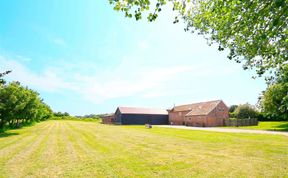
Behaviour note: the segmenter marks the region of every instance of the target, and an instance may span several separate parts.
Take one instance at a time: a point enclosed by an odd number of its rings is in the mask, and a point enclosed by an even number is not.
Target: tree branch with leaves
[[[0,85],[1,85],[5,84],[5,80],[3,78],[4,76],[12,72],[13,71],[6,71],[2,73],[0,73]]]
[[[256,69],[257,76],[261,76],[265,73],[270,73],[268,80],[273,79],[273,76],[278,76],[281,69],[288,60],[288,0],[276,0],[272,1],[268,0],[157,0],[153,6],[150,0],[108,0],[113,5],[115,10],[124,12],[126,17],[132,18],[134,16],[136,20],[140,20],[145,12],[148,12],[147,19],[151,22],[156,20],[162,8],[168,3],[172,3],[174,11],[178,11],[178,16],[175,17],[174,23],[178,23],[181,18],[187,25],[184,31],[197,32],[205,37],[209,44],[218,43],[218,50],[221,51],[225,49],[229,50],[228,58],[242,64],[244,69]]]

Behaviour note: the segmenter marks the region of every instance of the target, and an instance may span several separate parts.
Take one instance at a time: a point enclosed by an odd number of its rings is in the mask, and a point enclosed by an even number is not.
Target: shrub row
[[[43,102],[38,93],[26,87],[21,86],[19,82],[12,82],[6,85],[0,85],[0,131],[2,132],[9,128],[17,128],[35,123],[41,121],[49,119],[53,115],[52,111],[48,105]]]

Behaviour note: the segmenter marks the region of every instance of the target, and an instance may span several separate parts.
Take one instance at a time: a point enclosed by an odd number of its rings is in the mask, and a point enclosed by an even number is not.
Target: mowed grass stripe
[[[60,159],[65,157],[60,155],[66,155],[66,152],[62,151],[64,146],[62,134],[64,133],[62,128],[61,123],[57,122],[53,125],[51,132],[47,134],[48,138],[42,142],[38,149],[38,152],[36,152],[32,155],[33,159],[33,160],[28,159],[27,161],[32,162],[33,162],[33,164],[26,167],[25,169],[27,170],[24,175],[26,176],[30,176],[32,175],[38,177],[53,177],[61,175],[62,171],[61,167],[63,162]]]
[[[142,157],[136,156],[130,151],[125,152],[125,148],[127,148],[127,143],[129,143],[122,140],[122,142],[118,142],[119,138],[117,138],[117,134],[114,134],[115,137],[111,138],[113,133],[109,133],[112,135],[106,135],[108,132],[107,133],[105,129],[103,131],[102,127],[97,127],[98,125],[97,126],[96,124],[96,128],[90,125],[82,124],[84,125],[79,125],[77,126],[78,132],[82,134],[85,138],[86,143],[91,147],[98,150],[103,156],[101,156],[103,160],[102,165],[107,164],[109,168],[110,167],[109,171],[115,171],[122,176],[121,171],[121,170],[125,169],[125,175],[128,176],[132,176],[132,175],[136,176],[138,174],[134,175],[133,172],[136,173],[139,168],[140,170],[143,165],[144,158]],[[127,168],[123,167],[112,168],[115,166],[115,162],[119,162],[121,167],[127,163]],[[129,169],[132,169],[129,174],[126,172],[130,170]],[[94,145],[90,143],[94,143],[92,142],[97,143]],[[103,145],[99,145],[100,142]],[[107,139],[107,137],[109,138],[111,139]],[[97,156],[99,157],[99,153]]]
[[[42,142],[39,152],[33,155],[34,160],[28,160],[35,163],[25,169],[29,172],[26,172],[27,175],[32,175],[38,177],[43,177],[47,176],[48,178],[49,172],[51,175],[51,170],[53,170],[53,174],[55,174],[57,166],[53,164],[53,160],[58,157],[57,156],[57,149],[58,151],[56,139],[57,141],[57,132],[59,128],[59,123],[54,123],[53,126],[52,130],[49,134],[49,135],[48,139],[44,142]],[[52,167],[50,166],[55,166],[54,169],[49,169]]]
[[[137,148],[137,143],[141,142],[141,135],[139,138],[132,141],[130,138],[132,133],[126,132],[122,129],[118,130],[119,127],[108,128],[110,126],[98,127],[100,125],[87,125],[78,127],[85,129],[91,133],[96,129],[99,130],[93,136],[98,134],[99,131],[100,136],[98,136],[98,142],[105,143],[113,148],[112,152],[104,153],[105,157],[105,161],[112,169],[118,173],[118,175],[130,177],[129,176],[141,177],[144,174],[140,171],[149,170],[149,166],[145,160],[147,159],[141,150]],[[113,128],[114,132],[110,132]],[[120,164],[115,164],[116,161]]]
[[[272,156],[275,149],[274,147],[271,147],[271,140],[264,135],[258,136],[255,139],[254,135],[236,134],[230,134],[226,135],[222,133],[215,133],[215,137],[212,133],[202,132],[191,132],[196,135],[201,139],[195,137],[196,143],[191,147],[188,145],[183,145],[183,141],[178,143],[173,141],[178,149],[172,148],[168,158],[177,153],[184,153],[178,157],[183,157],[186,162],[191,154],[191,160],[202,157],[198,155],[203,155],[203,162],[201,167],[205,168],[203,172],[211,166],[217,167],[219,164],[225,166],[222,161],[227,159],[226,164],[231,167],[231,162],[236,161],[235,169],[232,172],[232,174],[236,172],[251,172],[248,174],[253,175],[254,170],[252,169],[259,164],[260,168],[262,163],[267,166],[267,168],[271,167],[271,172],[273,172],[273,166],[270,165],[269,157]],[[287,144],[282,144],[287,142],[286,137],[282,137],[282,142],[279,146],[278,150],[282,150],[282,155],[279,155],[281,161],[287,162],[286,157],[287,159]],[[190,132],[185,131],[184,133],[188,134],[191,138],[187,139],[187,142],[194,142],[193,137]],[[144,148],[149,148],[152,144],[147,144],[147,140],[143,140]],[[237,168],[239,167],[238,162],[241,164],[246,163],[244,167],[248,168],[244,170]],[[202,143],[203,144],[199,144],[199,140],[203,139],[203,138],[207,137],[208,141],[204,139]],[[261,146],[261,142],[265,141],[264,150]],[[111,126],[116,132],[120,132],[116,127]],[[136,141],[140,139],[134,139],[134,145],[139,145]],[[282,174],[285,172],[285,166],[284,169],[280,169]],[[123,140],[122,137],[120,140],[125,143],[127,143],[127,140]],[[160,160],[163,160],[163,155],[167,154],[158,154],[161,155]],[[175,130],[164,130],[164,132],[170,132]],[[221,143],[214,142],[213,137]],[[180,161],[178,165],[183,166],[183,162]],[[157,149],[156,154],[154,149],[152,155],[157,155]],[[123,131],[123,132],[131,130],[127,126],[127,130]],[[258,149],[251,149],[257,145]],[[163,152],[161,153],[165,152],[165,149],[159,149]],[[199,166],[195,172],[199,172]],[[146,132],[151,132],[146,130],[140,130]],[[275,139],[279,137],[270,136]],[[199,133],[205,135],[201,137]],[[246,138],[250,136],[252,137],[252,139]],[[221,137],[229,137],[227,138],[221,139]],[[160,144],[157,140],[155,144]],[[229,175],[229,170],[225,173]],[[263,154],[267,157],[262,158]],[[270,172],[268,171],[263,171],[264,173]],[[270,145],[269,149],[265,148]],[[208,174],[213,171],[206,172]],[[168,138],[172,136],[169,134]],[[195,163],[196,162],[191,162],[191,164]],[[218,162],[216,159],[218,156]],[[213,159],[215,161],[209,161]],[[123,128],[122,126],[118,128]],[[183,138],[181,136],[181,141]],[[275,152],[274,156],[277,154]],[[178,137],[176,133],[176,137]],[[216,148],[214,147],[216,144]],[[254,164],[254,166],[250,167]],[[168,150],[170,146],[169,145]],[[202,149],[205,148],[205,150]],[[136,152],[136,150],[133,151]],[[195,157],[192,156],[195,155]]]
[[[8,164],[10,160],[17,156],[18,155],[22,155],[18,153],[23,153],[24,150],[28,148],[31,148],[35,142],[39,137],[39,135],[42,130],[38,130],[36,129],[37,130],[32,130],[32,132],[27,132],[30,134],[26,134],[26,137],[19,139],[15,139],[18,140],[18,141],[12,145],[4,147],[5,148],[0,149],[0,177],[5,177],[6,164]],[[43,130],[48,130],[49,126],[50,127],[52,126],[48,124],[44,127],[39,127],[42,128],[43,128]],[[2,145],[2,141],[4,140],[0,140],[0,145]],[[6,143],[5,141],[9,138],[6,137],[6,140],[5,139],[4,144]],[[16,130],[11,131],[14,132],[16,132]]]
[[[287,137],[282,136],[243,134],[219,133],[161,128],[144,129],[144,126],[111,126],[103,125],[93,122],[67,121],[47,121],[26,129],[14,131],[20,134],[4,137],[0,139],[0,145],[11,142],[9,138],[17,139],[22,138],[15,143],[7,146],[0,151],[0,163],[1,161],[0,177],[287,177],[288,159],[288,141]],[[9,156],[2,154],[4,150],[9,150],[9,148],[17,149],[9,152]],[[34,145],[31,149],[26,147]]]
[[[31,144],[23,146],[19,152],[10,159],[7,162],[5,166],[7,169],[9,173],[14,173],[10,176],[13,177],[23,177],[28,175],[32,175],[30,173],[31,167],[39,165],[35,164],[35,158],[37,158],[37,155],[41,154],[44,150],[47,144],[47,141],[50,135],[51,131],[54,126],[54,124],[50,124],[48,128],[44,129],[41,133],[38,133],[38,135],[35,140],[31,140]]]
[[[37,126],[39,127],[31,127],[34,129],[32,129],[29,127],[23,128],[23,130],[21,129],[12,130],[8,131],[8,135],[11,134],[11,136],[9,136],[9,139],[5,139],[5,137],[1,137],[1,133],[0,136],[0,150],[2,150],[4,148],[19,142],[19,140],[23,140],[22,139],[27,137],[28,136],[34,135],[34,131],[35,132],[39,133],[39,131],[43,130],[48,127],[49,127],[49,124],[39,123]],[[29,129],[29,132],[25,131],[28,129]]]
[[[89,149],[95,150],[96,148],[96,153],[92,154],[95,155],[94,161],[95,160],[100,160],[101,162],[100,168],[101,167],[103,167],[102,171],[108,170],[108,174],[109,173],[116,171],[118,175],[125,176],[137,176],[132,172],[137,173],[137,169],[138,170],[142,168],[144,159],[143,158],[138,156],[136,158],[135,155],[131,155],[131,152],[123,152],[124,148],[121,145],[113,143],[118,139],[109,139],[111,140],[107,141],[106,137],[103,137],[104,135],[95,134],[94,131],[97,133],[105,133],[105,131],[101,129],[101,127],[94,128],[90,129],[88,125],[84,124],[83,125],[81,124],[82,125],[77,125],[77,129],[73,127],[74,128],[76,132],[81,134],[81,137],[89,147]],[[120,163],[118,164],[117,168],[114,168],[116,162]],[[123,159],[119,159],[119,155],[123,154],[122,155]],[[123,167],[127,162],[127,168]],[[129,171],[129,169],[133,169],[133,171]],[[99,143],[101,143],[104,145],[99,145]],[[135,159],[139,158],[139,160],[138,161]],[[109,145],[110,149],[106,149],[108,148]],[[95,144],[90,144],[92,143],[97,143]],[[121,153],[119,152],[121,149]],[[97,129],[98,131],[94,130]],[[81,144],[84,145],[84,143]],[[107,146],[102,146],[105,145]]]
[[[71,131],[72,137],[77,138],[76,142],[74,143],[78,143],[75,146],[82,156],[83,164],[79,164],[82,165],[87,165],[83,167],[77,167],[75,171],[73,172],[82,172],[82,176],[87,174],[87,172],[89,172],[94,176],[113,177],[114,173],[114,171],[105,161],[106,156],[102,154],[108,151],[109,145],[110,144],[106,143],[107,146],[103,146],[96,138],[92,136],[91,132],[86,129],[82,130],[77,126],[72,124],[68,124],[69,128]],[[110,145],[111,149],[113,149],[114,148]]]
[[[72,170],[68,169],[65,171],[63,176],[68,177],[74,175],[72,176],[79,177],[85,177],[87,172],[88,171],[84,169],[88,167],[92,168],[91,173],[93,175],[94,175],[93,170],[97,169],[100,173],[100,169],[99,168],[96,164],[94,169],[91,163],[91,158],[97,159],[97,157],[93,156],[93,152],[95,152],[95,150],[89,150],[87,152],[87,147],[85,142],[81,137],[81,135],[73,129],[66,123],[65,127],[68,145],[73,148],[67,148],[73,150],[77,157],[77,165],[72,164]],[[68,156],[71,158],[72,155]]]
[[[176,172],[180,170],[178,168],[184,167],[185,170],[185,163],[188,159],[190,154],[195,155],[195,157],[191,157],[192,159],[190,160],[195,160],[195,158],[199,158],[198,154],[199,155],[203,155],[204,160],[202,164],[203,164],[200,168],[196,166],[196,168],[194,172],[199,172],[201,173],[201,167],[205,167],[202,173],[206,171],[207,172],[206,168],[207,169],[211,166],[212,166],[216,167],[224,161],[221,160],[228,160],[227,163],[228,166],[231,165],[230,161],[235,162],[236,160],[237,164],[238,164],[237,159],[238,161],[240,156],[240,161],[239,161],[241,164],[241,161],[246,161],[247,163],[247,168],[249,169],[243,170],[245,171],[253,173],[251,174],[252,176],[254,171],[250,169],[251,165],[251,161],[250,162],[249,158],[251,159],[251,157],[248,157],[247,156],[245,152],[250,150],[252,148],[247,148],[247,144],[249,146],[251,143],[254,147],[255,146],[251,141],[252,139],[243,139],[248,136],[236,134],[234,134],[228,135],[215,133],[215,140],[220,140],[220,144],[216,144],[214,140],[213,139],[213,134],[211,133],[200,132],[202,134],[207,138],[212,136],[212,138],[207,140],[204,139],[201,145],[198,141],[202,139],[196,138],[196,144],[194,144],[192,148],[189,147],[189,143],[188,145],[183,145],[184,142],[175,143],[175,138],[173,141],[178,149],[171,149],[170,155],[169,152],[167,155],[169,155],[168,158],[171,158],[175,153],[179,153],[181,154],[178,156],[176,155],[176,160],[182,160],[178,158],[183,158],[183,161],[181,161],[176,165],[179,165],[179,167],[173,167],[177,169],[178,170],[174,172]],[[118,139],[122,143],[128,143],[130,142],[126,140],[122,140],[124,139],[119,136],[123,135],[123,133],[131,131],[132,130],[128,128],[130,127],[124,129],[123,131],[123,127],[118,127],[110,126],[110,129],[115,129],[115,131],[113,131],[114,135],[118,135],[119,138],[115,140],[116,143]],[[168,162],[163,161],[163,156],[165,157],[166,154],[158,154],[162,156],[158,159],[165,163],[163,167],[163,169],[167,168],[168,172],[174,165],[169,168],[166,164],[170,165],[169,164],[169,160]],[[152,145],[151,143],[147,144],[147,140],[143,140],[142,144],[144,149],[148,149],[152,146],[153,147],[153,143]],[[158,155],[156,150],[152,148],[152,152],[145,152],[149,155]],[[244,141],[245,144],[243,145],[241,149],[237,149],[242,146],[238,144],[237,143],[238,137],[240,137],[239,141]],[[88,126],[93,128],[93,123],[89,126],[85,124],[77,126],[80,127],[84,127],[86,131]],[[252,159],[253,163],[253,164],[257,165],[257,152],[255,158],[252,157]],[[131,139],[134,141],[134,145],[140,145],[141,148],[141,143],[137,144],[137,141],[142,139],[137,138],[139,139]],[[138,137],[140,136],[138,132],[134,132],[130,137],[136,136]],[[283,146],[283,142],[282,144],[282,148],[285,153],[285,147],[287,151],[287,144]],[[150,159],[150,162],[154,163],[158,161],[157,160],[148,158],[149,161]],[[244,171],[241,169],[237,169],[238,165],[237,166],[236,164],[236,169],[233,170],[240,172],[238,171],[242,172]],[[215,160],[207,164],[207,158],[209,159],[211,156],[211,160]],[[263,159],[259,156],[258,161],[262,162],[263,165]],[[199,132],[192,132],[194,134],[201,137],[201,135],[199,135]],[[226,138],[222,139],[216,138],[219,137],[231,137],[228,139]],[[156,144],[160,145],[158,139],[156,139],[156,143],[154,143],[154,145]],[[160,149],[160,153],[161,151],[162,153],[166,151],[166,149]],[[191,139],[187,139],[188,142],[193,142],[193,140]],[[281,156],[280,156],[285,163],[285,157]],[[141,129],[140,128],[141,132],[148,132],[147,129],[145,131]],[[172,130],[163,130],[166,132],[170,132],[174,130]],[[193,166],[186,164],[187,165],[193,170]],[[124,154],[127,158],[129,154],[121,153]],[[130,138],[127,135],[123,137],[126,138]],[[188,163],[191,162],[191,164],[195,163],[195,162],[188,161]],[[119,130],[121,134],[114,134],[118,132],[119,132]],[[185,133],[189,135],[190,133],[186,131]],[[260,137],[260,142],[262,141],[261,140],[265,140]],[[254,141],[255,143],[255,140],[257,145],[257,141],[254,137]],[[133,152],[137,152],[137,148],[136,150],[135,148]],[[219,146],[216,146],[216,150],[214,147],[215,144]],[[264,163],[266,159],[270,159],[268,158],[264,158]],[[209,174],[209,172],[213,172],[212,170],[205,174]],[[219,161],[216,160],[217,156],[219,159]],[[152,134],[150,133],[146,134],[146,139],[148,134]],[[172,146],[168,146],[168,150]],[[145,159],[145,155],[141,158]],[[269,161],[266,165],[270,165]],[[151,165],[146,167],[151,168]],[[157,168],[160,166],[156,164]],[[110,135],[106,137],[110,138]],[[205,150],[202,150],[204,146]],[[255,152],[255,150],[254,150],[250,152]],[[226,173],[230,173],[227,170]],[[98,127],[97,129],[102,129]],[[129,147],[131,146],[127,145],[129,149]],[[153,168],[153,164],[152,165],[152,170]],[[122,128],[122,132],[120,131]],[[172,136],[170,134],[170,136],[168,138]],[[231,142],[233,143],[231,146]],[[241,159],[241,157],[245,158]],[[191,135],[193,139],[193,137],[191,134],[190,137]],[[265,139],[267,140],[266,141],[270,139]],[[182,137],[181,140],[183,139]],[[167,144],[167,139],[166,142]],[[226,144],[224,143],[227,142]],[[202,138],[203,139],[203,135]]]
[[[202,151],[195,157],[204,157],[207,163],[199,166],[199,167],[206,166],[208,171],[205,175],[215,171],[220,172],[221,167],[226,167],[233,168],[226,171],[223,171],[224,175],[240,175],[245,173],[250,176],[257,175],[268,175],[278,170],[280,175],[287,175],[288,151],[287,145],[288,141],[287,137],[283,136],[280,137],[272,135],[243,134],[211,133],[200,131],[188,131],[188,132],[178,129],[154,129],[142,129],[143,132],[148,132],[169,137],[175,137],[181,139],[185,139],[189,142],[198,143],[191,148],[190,147],[190,152],[197,153],[197,149]],[[281,164],[281,167],[274,167],[277,161],[282,162],[287,164]],[[138,126],[134,128],[128,126],[128,128],[139,130]],[[220,162],[217,166],[217,162],[216,158],[220,158]],[[217,169],[209,169],[209,167],[220,167]],[[187,154],[183,150],[180,152]],[[268,169],[263,169],[262,167],[266,167]],[[184,146],[179,147],[184,149]],[[271,158],[275,159],[277,160],[271,160]]]
[[[133,145],[137,146],[138,144],[138,148],[136,148],[137,147],[132,148],[135,150],[129,153],[137,152],[137,150],[142,150],[140,148],[149,149],[149,144],[152,146],[152,152],[147,151],[147,150],[141,153],[149,153],[150,157],[151,155],[155,157],[157,157],[157,149],[155,150],[153,150],[153,144],[155,145],[155,143],[149,143],[146,145],[147,141],[139,139],[133,139]],[[159,151],[163,153],[158,155],[168,155],[168,162],[163,161],[163,157],[158,157],[157,161],[159,160],[164,163],[163,169],[165,169],[165,167],[168,171],[172,168],[176,168],[177,169],[185,167],[191,167],[191,165],[189,164],[185,164],[185,162],[179,162],[178,167],[174,164],[171,165],[171,167],[167,167],[167,163],[169,164],[170,159],[172,162],[173,162],[173,158],[172,161],[171,159],[171,152],[167,154],[163,154],[164,151],[165,153],[165,146],[163,151],[163,149],[159,149],[161,150]],[[124,143],[129,148],[130,146],[126,144],[130,142],[126,140],[123,140],[123,138],[130,138],[134,136],[141,138],[141,136],[137,134],[135,135],[133,134],[132,136],[130,133],[130,136],[126,135],[122,138],[120,139],[113,139],[115,143],[117,140],[121,140],[121,142],[119,145],[123,144]],[[124,130],[122,129],[122,133],[120,130],[117,130],[117,126],[112,128],[116,130],[115,132],[120,132],[119,134],[113,134],[116,135],[122,135],[123,137],[123,132],[125,132],[128,130]],[[142,154],[142,156],[137,155],[133,155],[134,159],[139,157],[143,160],[145,160],[146,157],[147,159],[147,154],[146,156]],[[181,152],[185,154],[179,156],[183,157],[181,158],[187,159],[187,157],[191,152],[188,152],[188,155],[184,152]],[[147,165],[146,168],[150,169],[156,166],[154,165],[156,164],[152,165]],[[197,150],[196,149],[196,154],[198,151],[198,155],[204,154],[202,152],[201,154],[201,149]],[[122,152],[123,155],[125,155],[125,157],[129,157],[130,154],[128,153]],[[172,153],[175,152],[179,152],[179,150],[173,149],[172,148]],[[159,163],[155,165],[158,167],[158,168],[162,166]],[[147,162],[148,162],[154,159],[152,159],[148,157]],[[206,161],[205,160],[202,164],[207,165]],[[86,125],[85,127],[84,127],[86,131],[88,129]],[[181,146],[180,147],[181,148],[185,148],[185,145]],[[120,150],[119,146],[115,151]],[[223,158],[220,154],[219,157]],[[159,144],[157,140],[156,144]],[[121,162],[123,163],[120,159],[119,162]],[[217,161],[215,164],[216,164],[217,167]],[[82,126],[78,126],[78,128],[80,127]],[[146,143],[145,145],[142,143]],[[109,144],[109,142],[106,143]],[[177,146],[178,148],[179,146],[179,145]],[[175,156],[178,157],[178,156],[179,155]],[[140,167],[138,166],[137,166],[138,168]],[[146,136],[147,138],[147,133]],[[214,155],[215,157],[215,152]],[[198,170],[199,172],[199,167]]]

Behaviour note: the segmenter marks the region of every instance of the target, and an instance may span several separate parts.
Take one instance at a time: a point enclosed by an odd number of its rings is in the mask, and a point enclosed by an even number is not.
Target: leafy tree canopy
[[[229,113],[232,113],[237,109],[238,105],[231,105],[229,108]]]
[[[258,117],[258,113],[254,106],[251,105],[247,103],[248,104],[239,105],[236,109],[234,113],[235,113],[236,118],[241,119],[256,118]]]
[[[11,82],[11,83],[4,85],[0,88],[0,132],[6,127],[18,127],[21,125],[35,122],[47,119],[52,116],[52,111],[49,106],[44,103],[40,97],[38,93],[26,87],[21,86],[19,82]]]
[[[288,65],[287,65],[281,70],[280,74],[281,74],[276,81],[268,87],[266,91],[263,92],[263,96],[260,99],[262,110],[266,116],[266,117],[277,120],[288,120]]]
[[[268,71],[277,75],[279,74],[279,70],[288,59],[288,30],[287,26],[288,22],[288,0],[201,0],[157,0],[155,6],[150,3],[154,2],[150,0],[108,0],[113,5],[115,10],[124,12],[126,17],[133,17],[137,20],[141,19],[144,12],[148,10],[148,21],[153,21],[157,18],[161,8],[169,2],[173,4],[173,10],[178,11],[179,15],[175,19],[174,23],[178,22],[180,17],[187,25],[184,31],[198,32],[203,35],[208,40],[209,44],[215,43],[219,45],[218,50],[222,51],[226,48],[230,51],[228,58],[242,64],[244,69],[256,69],[258,76],[261,76]]]

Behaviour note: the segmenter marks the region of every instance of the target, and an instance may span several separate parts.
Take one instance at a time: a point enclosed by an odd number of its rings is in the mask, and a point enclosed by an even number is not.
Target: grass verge
[[[247,129],[260,130],[277,131],[288,131],[288,121],[260,121],[258,125],[259,126],[248,126],[232,127],[224,127],[227,128],[232,128]]]

